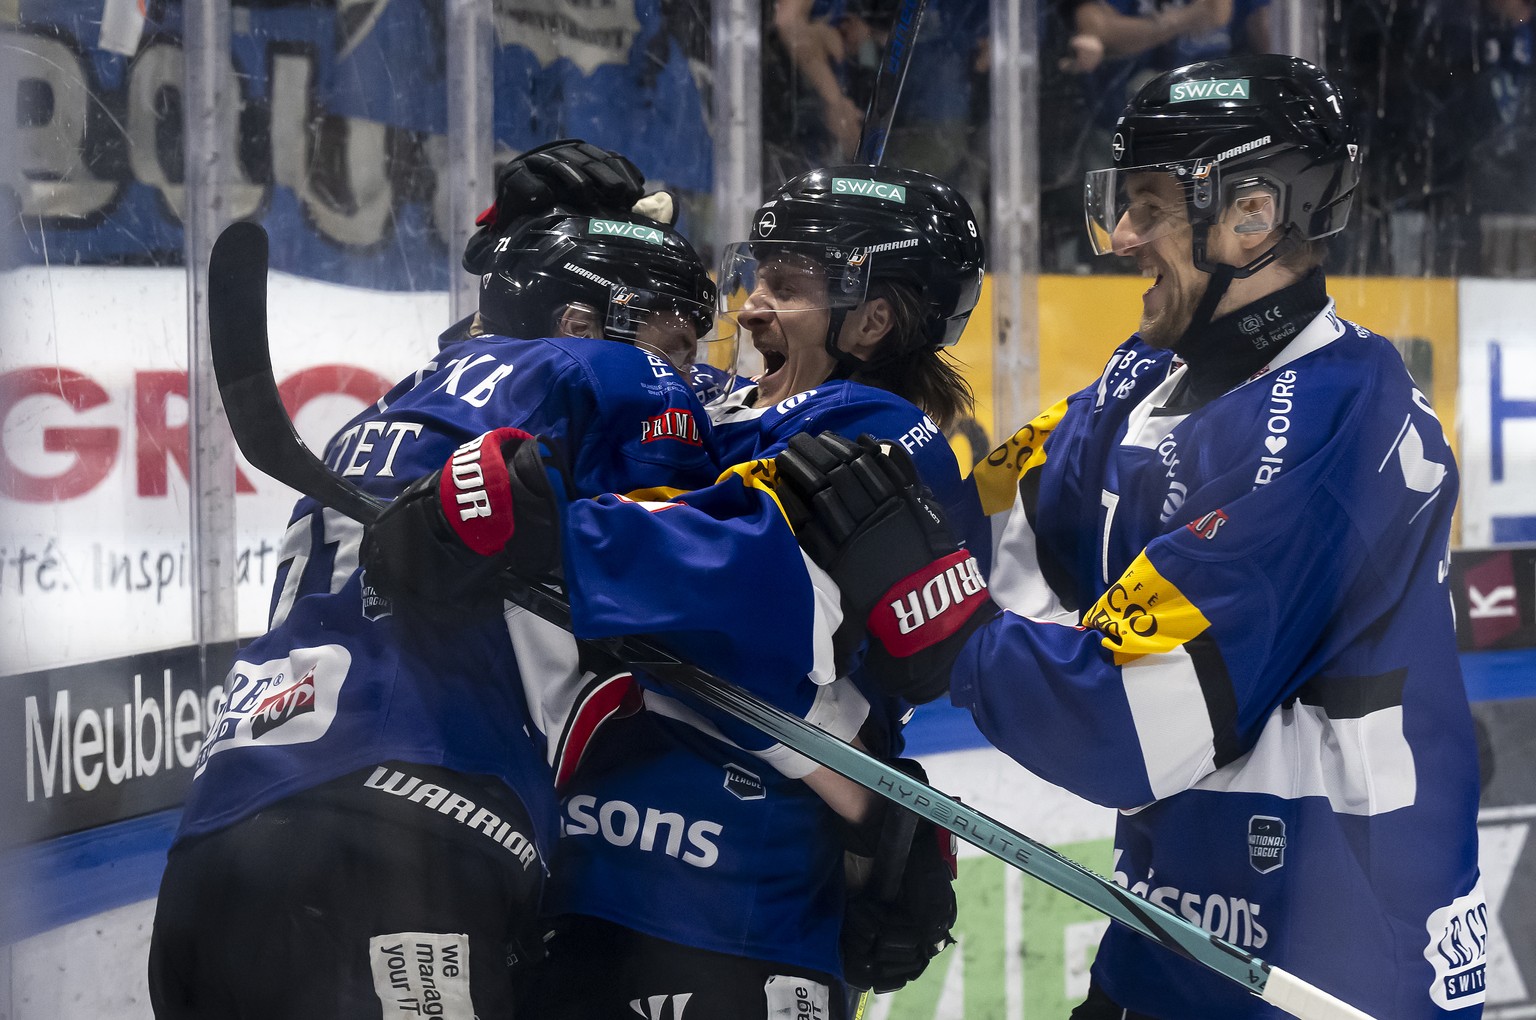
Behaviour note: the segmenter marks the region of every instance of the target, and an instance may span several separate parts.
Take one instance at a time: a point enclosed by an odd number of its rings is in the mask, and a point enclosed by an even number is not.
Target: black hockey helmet
[[[916,291],[924,309],[924,333],[935,348],[956,343],[979,296],[984,266],[984,247],[971,206],[957,190],[936,177],[912,170],[864,165],[844,165],[813,170],[788,181],[756,211],[748,240],[728,247],[722,267],[722,299],[739,290],[755,262],[777,251],[793,251],[825,265],[831,288],[847,307],[862,301],[869,282],[888,281],[905,283]]]
[[[506,235],[466,250],[464,268],[481,276],[479,311],[484,330],[521,339],[581,335],[620,340],[653,349],[684,369],[699,359],[734,371],[734,350],[722,351],[714,342],[716,288],[697,252],[681,234],[664,224],[633,214],[592,215],[560,208],[516,222]]]
[[[1183,192],[1190,223],[1196,227],[1196,264],[1205,270],[1204,235],[1239,195],[1264,187],[1274,196],[1274,217],[1249,229],[1283,228],[1286,243],[1323,238],[1344,228],[1360,172],[1358,139],[1340,93],[1318,67],[1296,57],[1277,54],[1235,56],[1191,64],[1159,75],[1139,90],[1120,117],[1112,143],[1113,168],[1088,172],[1085,190],[1085,209],[1095,250],[1104,255],[1111,250],[1110,237],[1126,208],[1125,181],[1133,173],[1161,170],[1175,176]]]

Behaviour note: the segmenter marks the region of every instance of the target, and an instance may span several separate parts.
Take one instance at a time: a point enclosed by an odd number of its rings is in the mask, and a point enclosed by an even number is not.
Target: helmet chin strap
[[[1193,225],[1192,251],[1195,268],[1211,276],[1206,289],[1185,332],[1185,338],[1204,330],[1213,321],[1215,309],[1227,292],[1233,280],[1248,278],[1297,247],[1298,243],[1289,232],[1267,250],[1241,267],[1211,261],[1207,252],[1207,244],[1211,221],[1203,220]]]
[[[835,365],[829,376],[829,380],[847,379],[864,364],[862,360],[841,349],[838,344],[841,332],[851,308],[834,308],[829,310],[830,315],[828,330],[825,342],[825,350],[834,359]]]

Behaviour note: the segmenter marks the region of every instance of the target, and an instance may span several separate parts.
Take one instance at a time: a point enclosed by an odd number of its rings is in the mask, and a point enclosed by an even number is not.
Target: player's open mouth
[[[763,377],[771,376],[784,367],[787,362],[786,353],[776,350],[764,349],[760,351],[764,367]]]

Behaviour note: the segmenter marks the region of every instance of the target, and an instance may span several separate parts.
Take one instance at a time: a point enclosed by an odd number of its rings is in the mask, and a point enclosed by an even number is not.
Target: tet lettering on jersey
[[[403,441],[408,437],[414,440],[420,437],[424,427],[421,422],[401,421],[368,421],[354,425],[343,432],[332,441],[327,457],[327,467],[344,478],[366,475],[376,453],[382,450],[384,459],[374,474],[378,477],[394,477],[394,465]]]

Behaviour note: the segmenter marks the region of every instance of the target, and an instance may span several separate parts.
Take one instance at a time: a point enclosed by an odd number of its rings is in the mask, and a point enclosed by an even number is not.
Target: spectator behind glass
[[[908,167],[942,178],[963,194],[986,194],[985,131],[990,106],[977,103],[980,82],[984,80],[989,14],[989,0],[945,0],[927,4],[915,41],[910,70],[903,85],[883,161],[885,165]],[[888,48],[891,27],[901,6],[899,0],[850,0],[837,26],[847,45],[849,87],[861,111],[866,108]]]
[[[1500,275],[1536,272],[1529,217],[1535,213],[1536,100],[1532,71],[1532,0],[1427,0],[1405,17],[1382,0],[1349,5],[1331,39],[1330,65],[1338,67],[1375,115],[1364,121],[1362,143],[1369,154],[1358,204],[1359,227],[1337,253],[1350,272],[1397,275]]]
[[[846,42],[837,27],[845,13],[845,0],[776,0],[764,4],[763,100],[764,184],[774,186],[806,170],[851,159],[858,144],[864,108],[851,97],[848,86]]]
[[[1466,143],[1466,173],[1459,190],[1465,201],[1466,221],[1478,227],[1478,271],[1491,276],[1529,276],[1536,272],[1536,77],[1533,73],[1533,44],[1536,40],[1536,4],[1529,0],[1483,0],[1476,30],[1476,47],[1480,61],[1474,69],[1470,99],[1462,110],[1449,109],[1446,128],[1455,132],[1454,137]],[[1470,110],[1478,120],[1471,122],[1462,119]]]
[[[901,5],[899,0],[778,0],[765,6],[764,105],[765,183],[777,184],[809,168],[855,159],[863,131],[865,116],[888,46],[891,27]],[[984,168],[975,156],[987,147],[975,138],[986,122],[987,104],[978,104],[976,82],[986,71],[984,51],[989,18],[989,0],[951,0],[926,7],[883,163],[913,167],[954,182],[962,191],[984,192]]]

